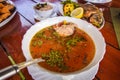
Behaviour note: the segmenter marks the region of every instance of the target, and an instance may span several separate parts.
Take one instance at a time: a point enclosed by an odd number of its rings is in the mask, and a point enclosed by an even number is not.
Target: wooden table
[[[17,8],[17,12],[18,11],[12,20],[1,28],[0,29],[0,69],[4,68],[10,65],[11,65],[11,63],[8,58],[6,54],[6,53],[11,55],[15,62],[18,63],[25,61],[25,58],[22,52],[21,47],[21,41],[25,32],[34,24],[36,23],[34,19],[34,14],[33,5],[36,3],[31,0],[13,0]],[[104,26],[100,31],[103,35],[105,39],[106,45],[106,52],[103,60],[101,61],[100,66],[98,72],[95,77],[94,80],[120,80],[120,49],[118,48],[118,44],[115,33],[112,22],[110,12],[110,7],[120,7],[120,3],[119,5],[120,0],[112,0],[112,2],[107,4],[103,4],[99,5],[97,4],[98,7],[102,7],[103,10],[104,8],[103,14],[104,12],[105,24]],[[27,68],[26,68],[22,70],[22,72],[27,80],[32,80],[32,78],[29,74],[27,70]],[[21,80],[20,76],[17,74],[7,79],[8,80]],[[77,2],[85,3],[84,1],[80,0]]]

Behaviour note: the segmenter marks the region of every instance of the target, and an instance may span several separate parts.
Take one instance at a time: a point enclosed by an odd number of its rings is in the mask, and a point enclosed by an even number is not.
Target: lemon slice
[[[80,18],[84,17],[83,16],[84,11],[82,7],[81,7],[74,9],[71,13],[71,17]]]

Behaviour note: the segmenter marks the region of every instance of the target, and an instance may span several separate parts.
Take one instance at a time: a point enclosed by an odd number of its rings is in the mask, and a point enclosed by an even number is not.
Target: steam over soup
[[[59,23],[45,28],[36,33],[32,39],[30,45],[30,51],[33,58],[38,58],[43,57],[41,58],[45,59],[45,62],[40,62],[39,65],[48,70],[55,72],[66,73],[70,72],[74,72],[82,69],[88,65],[92,60],[94,56],[95,52],[95,46],[92,39],[91,38],[87,33],[79,29],[77,25],[75,23],[63,21]],[[67,36],[66,34],[67,32]]]

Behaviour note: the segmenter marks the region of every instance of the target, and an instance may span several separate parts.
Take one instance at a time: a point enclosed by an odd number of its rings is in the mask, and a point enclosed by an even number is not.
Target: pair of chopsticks
[[[12,65],[15,65],[16,64],[14,60],[10,54],[4,47],[2,43],[0,43],[0,44],[3,48],[4,49],[6,54]],[[25,78],[22,72],[20,70],[18,73],[21,78],[21,80],[25,80]]]

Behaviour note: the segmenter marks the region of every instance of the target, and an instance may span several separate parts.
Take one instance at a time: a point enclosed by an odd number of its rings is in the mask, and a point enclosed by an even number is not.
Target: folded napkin
[[[110,8],[112,20],[113,22],[113,24],[115,31],[118,42],[119,46],[119,50],[120,48],[120,8]]]

